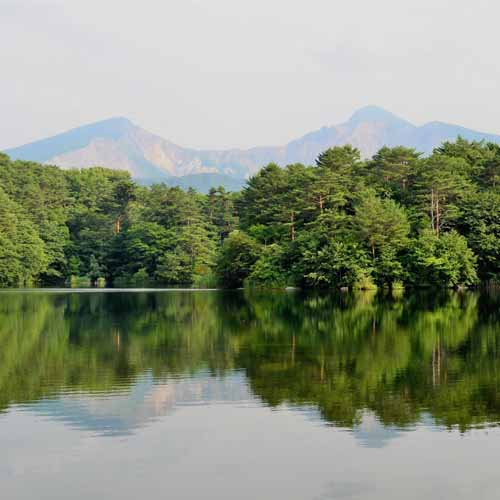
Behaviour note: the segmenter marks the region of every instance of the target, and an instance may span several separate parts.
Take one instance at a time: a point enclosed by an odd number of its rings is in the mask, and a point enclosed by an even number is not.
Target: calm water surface
[[[500,499],[500,297],[497,293],[349,294],[256,293],[209,291],[98,291],[87,293],[61,291],[0,292],[0,498],[5,499],[213,499],[292,500],[363,499]]]

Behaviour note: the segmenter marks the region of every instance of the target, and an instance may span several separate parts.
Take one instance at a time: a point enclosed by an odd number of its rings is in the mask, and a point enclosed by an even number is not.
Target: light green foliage
[[[253,266],[249,276],[244,283],[250,287],[263,288],[284,288],[287,284],[287,273],[283,265],[284,253],[282,248],[277,243],[263,248],[260,256]]]
[[[92,254],[89,259],[88,274],[91,284],[93,284],[94,285],[98,283],[99,279],[103,278],[102,274],[102,270],[96,257]]]
[[[247,231],[248,234],[257,241],[265,245],[269,242],[273,240],[276,232],[272,226],[261,224],[256,224],[249,227]]]
[[[365,242],[370,251],[374,259],[379,254],[391,249],[397,251],[405,246],[409,232],[410,226],[405,211],[397,203],[390,199],[382,199],[376,196],[375,191],[366,191],[360,195],[360,200],[356,207],[355,214],[354,223],[359,235],[360,241]]]
[[[371,271],[368,255],[356,242],[340,241],[333,238],[326,239],[311,233],[302,235],[298,243],[299,251],[301,256],[294,268],[296,277],[299,284],[307,286],[330,287],[351,287],[359,280],[370,275]]]
[[[145,285],[150,281],[150,278],[145,268],[140,268],[132,277],[132,282],[136,285],[144,286]]]
[[[438,237],[431,231],[427,230],[417,239],[412,242],[408,258],[408,263],[411,279],[416,284],[423,284],[450,287],[461,285],[471,285],[477,283],[476,264],[476,257],[470,249],[465,238],[453,230]]]
[[[47,266],[38,278],[43,282],[52,283],[64,277],[67,264],[66,251],[69,245],[68,214],[68,207],[70,203],[70,197],[67,180],[63,171],[55,167],[45,166],[23,161],[10,162],[4,154],[0,156],[0,185],[11,199],[16,201],[22,207],[27,217],[33,224],[38,235],[44,241],[44,252],[47,258]]]
[[[69,258],[68,263],[67,272],[70,277],[75,276],[75,277],[79,276],[80,272],[80,260],[77,256],[73,256]]]
[[[159,260],[156,272],[156,276],[159,281],[168,284],[175,284],[188,285],[192,282],[192,278],[190,258],[188,254],[180,249],[165,253]]]
[[[421,210],[427,213],[430,223],[430,227],[438,236],[442,231],[454,228],[461,214],[460,204],[462,199],[473,190],[470,174],[470,168],[465,159],[447,156],[440,154],[435,154],[422,162],[416,181],[417,198],[421,201]]]
[[[0,287],[32,285],[47,268],[49,260],[44,250],[44,243],[39,236],[33,224],[20,206],[9,198],[5,192],[0,187]]]
[[[468,166],[466,173],[469,178],[475,182],[486,187],[497,184],[498,182],[500,152],[500,148],[497,144],[487,143],[483,141],[468,141],[460,137],[454,142],[446,142],[435,150],[435,155],[439,155],[449,158],[458,158],[463,160]]]
[[[360,194],[360,200],[356,207],[354,223],[359,239],[369,249],[377,282],[391,286],[392,282],[402,278],[403,272],[400,256],[401,251],[407,243],[410,230],[410,225],[404,209],[391,199],[382,199],[376,196],[375,191],[366,191]]]

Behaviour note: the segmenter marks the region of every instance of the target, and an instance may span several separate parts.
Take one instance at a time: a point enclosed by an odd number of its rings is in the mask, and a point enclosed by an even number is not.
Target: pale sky
[[[368,104],[379,105],[417,124],[435,120],[445,121],[487,132],[500,133],[500,31],[498,27],[500,4],[498,0],[61,0],[0,0],[0,149],[15,146],[113,116],[125,116],[144,128],[186,147],[219,148],[283,144],[311,130],[345,121],[355,109]]]

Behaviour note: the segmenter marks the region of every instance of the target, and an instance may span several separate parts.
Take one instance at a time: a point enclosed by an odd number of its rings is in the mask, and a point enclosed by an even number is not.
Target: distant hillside
[[[230,190],[238,189],[247,177],[269,162],[275,162],[281,165],[298,162],[312,164],[319,153],[332,146],[350,144],[359,148],[364,157],[370,157],[384,145],[392,146],[403,145],[427,153],[446,140],[454,140],[459,135],[470,140],[484,140],[500,143],[500,136],[478,132],[458,126],[437,122],[416,126],[378,107],[370,106],[355,112],[347,122],[339,125],[321,128],[283,146],[224,150],[195,150],[178,146],[135,125],[125,118],[114,118],[74,129],[56,136],[4,151],[14,159],[22,159],[57,165],[66,168],[84,168],[97,165],[129,171],[134,178],[142,183],[163,182],[184,187],[191,186],[206,192],[211,186],[222,184]]]
[[[234,178],[227,175],[219,174],[202,173],[200,174],[194,174],[178,177],[171,177],[165,182],[171,186],[178,186],[185,189],[191,187],[202,193],[207,193],[212,188],[216,188],[223,185],[227,191],[237,191],[241,190],[245,183],[245,179],[239,178]]]

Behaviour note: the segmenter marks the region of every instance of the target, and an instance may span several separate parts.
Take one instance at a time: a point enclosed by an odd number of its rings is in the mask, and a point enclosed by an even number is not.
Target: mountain
[[[232,190],[239,189],[247,177],[269,162],[274,162],[282,165],[299,162],[307,164],[313,163],[319,153],[332,146],[350,144],[360,149],[363,157],[370,157],[384,145],[391,146],[403,145],[428,154],[445,140],[455,140],[459,135],[470,140],[483,140],[500,143],[500,136],[478,132],[458,126],[440,122],[433,122],[417,126],[379,107],[369,106],[355,112],[346,123],[321,128],[283,146],[257,147],[245,150],[240,149],[218,150],[198,150],[181,147],[141,128],[124,118],[113,118],[74,129],[56,136],[4,151],[12,158],[58,165],[64,168],[84,168],[97,165],[129,171],[134,179],[144,184],[162,182],[183,187],[194,187],[201,191],[206,191],[212,186],[223,185]]]
[[[201,173],[199,174],[190,174],[183,176],[175,177],[171,177],[166,180],[166,183],[171,186],[178,186],[184,189],[191,187],[202,193],[207,193],[212,188],[216,188],[223,185],[228,191],[238,191],[242,189],[245,183],[245,179],[232,177],[228,175],[213,173]]]

